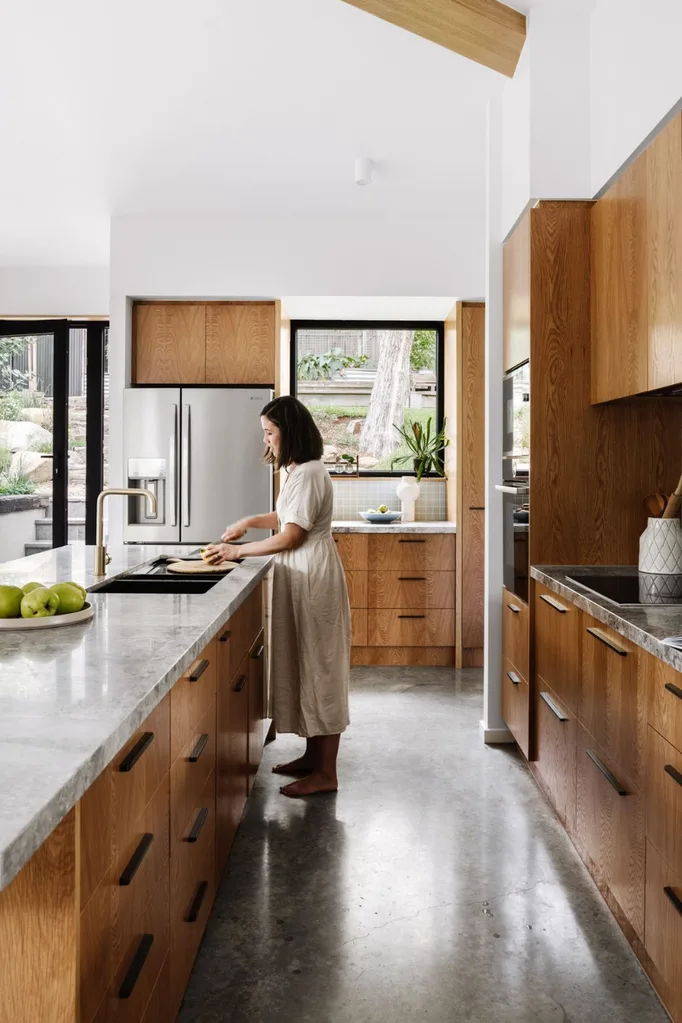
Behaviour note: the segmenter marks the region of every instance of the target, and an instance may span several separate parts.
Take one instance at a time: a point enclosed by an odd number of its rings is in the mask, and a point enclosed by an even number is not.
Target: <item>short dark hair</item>
[[[271,451],[266,450],[266,461],[275,465],[276,469],[281,469],[293,464],[300,464],[321,459],[324,451],[323,439],[308,408],[293,396],[281,396],[268,403],[261,411],[261,416],[266,417],[281,430],[280,450],[276,458]]]

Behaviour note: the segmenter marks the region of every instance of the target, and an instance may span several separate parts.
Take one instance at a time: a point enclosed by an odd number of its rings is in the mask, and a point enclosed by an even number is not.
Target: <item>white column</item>
[[[513,742],[512,737],[501,717],[502,619],[503,558],[502,541],[502,496],[494,485],[502,480],[502,388],[503,366],[502,317],[502,129],[500,100],[496,97],[489,101],[487,117],[486,282],[485,307],[486,326],[485,337],[485,404],[486,416],[485,466],[485,588],[484,669],[484,703],[480,734],[485,743]]]

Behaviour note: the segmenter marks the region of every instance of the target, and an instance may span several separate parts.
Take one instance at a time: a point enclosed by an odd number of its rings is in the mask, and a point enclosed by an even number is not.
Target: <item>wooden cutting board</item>
[[[179,560],[174,562],[169,563],[167,567],[167,572],[177,574],[203,574],[214,573],[223,574],[228,572],[237,567],[236,563],[226,563],[218,565],[210,565],[202,560],[198,561],[194,560]]]

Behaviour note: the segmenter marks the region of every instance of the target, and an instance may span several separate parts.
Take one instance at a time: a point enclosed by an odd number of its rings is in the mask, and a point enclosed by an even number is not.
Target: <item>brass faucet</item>
[[[98,496],[97,500],[96,521],[96,541],[94,575],[99,578],[106,574],[106,566],[111,560],[106,550],[103,539],[103,519],[104,501],[107,496],[114,495],[138,497],[146,497],[150,506],[152,515],[157,513],[157,499],[155,494],[147,489],[137,488],[112,488],[103,490]]]

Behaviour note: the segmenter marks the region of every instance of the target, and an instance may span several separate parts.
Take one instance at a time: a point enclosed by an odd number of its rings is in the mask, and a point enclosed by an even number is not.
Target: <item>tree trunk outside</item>
[[[392,454],[399,445],[400,439],[394,427],[403,425],[405,409],[408,405],[410,389],[410,360],[414,331],[384,330],[379,331],[379,354],[376,377],[365,422],[360,437],[360,451],[380,459]]]

